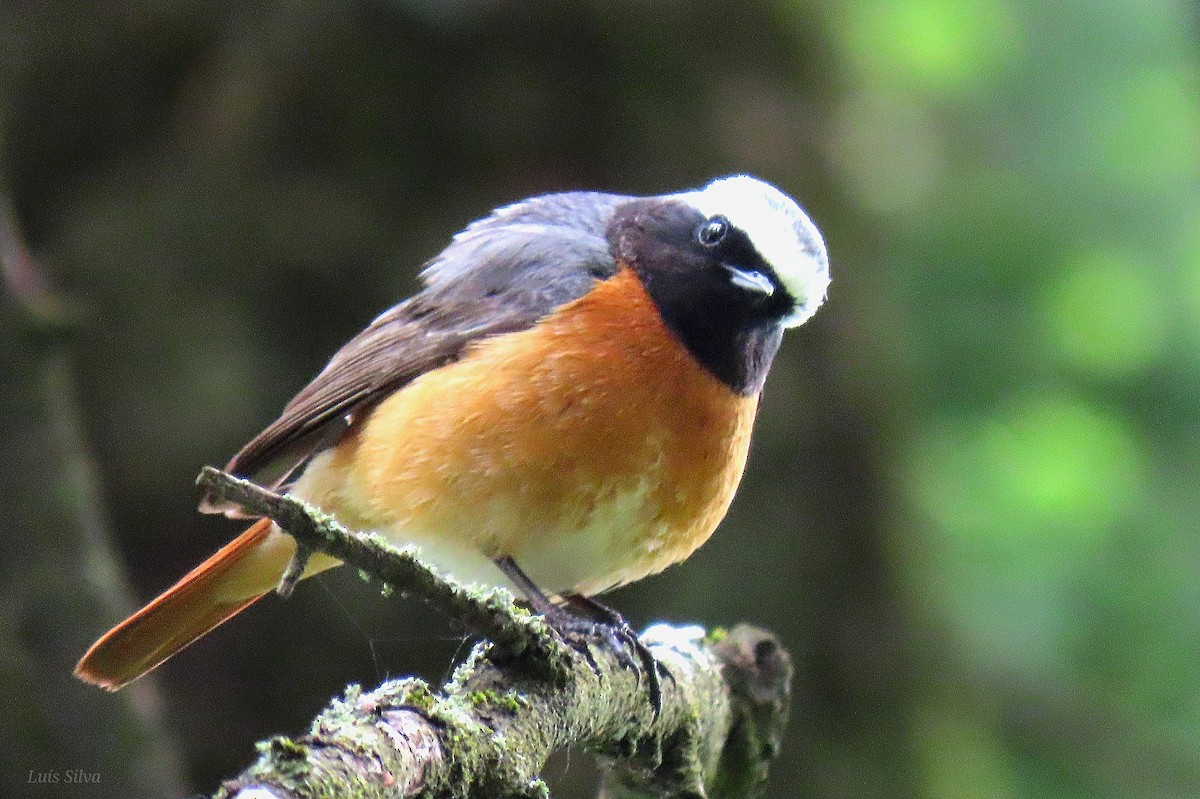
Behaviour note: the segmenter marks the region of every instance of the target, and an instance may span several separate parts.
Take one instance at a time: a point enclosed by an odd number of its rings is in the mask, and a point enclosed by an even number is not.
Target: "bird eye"
[[[722,216],[714,216],[701,225],[698,231],[697,236],[700,243],[708,247],[714,247],[722,241],[728,232],[730,224],[726,218]]]

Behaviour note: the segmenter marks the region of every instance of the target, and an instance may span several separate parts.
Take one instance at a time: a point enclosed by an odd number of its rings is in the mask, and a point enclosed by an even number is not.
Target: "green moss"
[[[420,680],[413,680],[404,697],[404,702],[428,715],[433,711],[438,698],[431,690],[428,684]]]
[[[720,643],[728,637],[728,631],[726,628],[717,626],[708,631],[704,639],[707,644],[712,645]]]
[[[271,757],[277,762],[288,761],[304,761],[307,756],[307,747],[285,736],[275,736],[267,740],[259,743],[255,746],[261,754]]]
[[[527,787],[526,796],[532,799],[550,799],[550,793],[547,785],[542,779],[534,779]]]
[[[502,694],[492,690],[481,690],[469,692],[466,696],[466,701],[470,707],[485,707],[503,710],[515,714],[526,704],[523,698],[518,694],[511,692]]]

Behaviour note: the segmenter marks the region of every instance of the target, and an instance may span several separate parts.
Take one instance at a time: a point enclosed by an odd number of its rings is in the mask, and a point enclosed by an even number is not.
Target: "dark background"
[[[788,338],[766,389],[749,467],[735,506],[713,540],[685,564],[608,597],[634,621],[752,622],[779,632],[797,664],[792,724],[771,782],[772,797],[1179,797],[1200,795],[1200,481],[1196,455],[1200,437],[1200,95],[1195,7],[1183,3],[984,0],[709,2],[211,2],[39,3],[0,2],[0,146],[13,208],[62,301],[33,326],[19,313],[0,315],[0,505],[9,517],[0,551],[0,675],[6,713],[0,795],[104,796],[211,789],[253,759],[253,742],[276,732],[296,733],[344,684],[414,672],[439,681],[463,643],[453,625],[339,572],[305,583],[290,602],[264,601],[130,690],[107,697],[64,676],[88,643],[138,601],[150,598],[238,531],[233,522],[196,515],[193,480],[201,464],[221,464],[376,313],[414,290],[417,268],[473,217],[526,195],[577,187],[660,194],[744,170],[775,183],[802,202],[826,234],[835,277],[828,306]],[[562,798],[595,792],[585,756],[574,752],[547,775]],[[123,727],[126,710],[152,720],[153,737]],[[100,784],[66,785],[69,769],[99,774]],[[83,520],[84,544],[66,534]]]

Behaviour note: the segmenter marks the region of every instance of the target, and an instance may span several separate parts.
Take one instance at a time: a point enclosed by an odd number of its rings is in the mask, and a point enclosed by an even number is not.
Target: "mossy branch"
[[[548,797],[539,773],[552,751],[569,746],[593,752],[612,763],[602,794],[610,799],[641,797],[743,797],[755,795],[764,785],[768,765],[777,752],[787,712],[791,670],[789,659],[771,634],[745,625],[708,635],[702,628],[654,625],[640,637],[664,668],[661,712],[655,713],[635,655],[607,635],[568,644],[555,631],[514,604],[508,591],[461,586],[425,567],[412,549],[398,550],[377,536],[349,532],[328,516],[292,498],[275,494],[210,468],[199,479],[211,494],[270,517],[297,540],[299,553],[321,550],[407,594],[443,608],[485,639],[438,692],[419,679],[392,680],[367,693],[354,686],[315,719],[308,733],[297,739],[278,737],[259,744],[259,760],[224,786],[217,796],[232,799],[289,799],[293,797]]]
[[[297,553],[278,590],[286,597],[312,551],[320,551],[354,567],[391,588],[435,606],[464,625],[471,632],[494,643],[505,655],[520,656],[551,673],[563,675],[569,672],[569,654],[559,640],[552,635],[542,619],[515,605],[511,593],[503,588],[466,586],[438,573],[418,559],[418,548],[397,549],[378,535],[348,531],[327,514],[293,497],[277,494],[216,469],[205,467],[197,482],[214,500],[233,502],[248,511],[271,518],[297,542]]]

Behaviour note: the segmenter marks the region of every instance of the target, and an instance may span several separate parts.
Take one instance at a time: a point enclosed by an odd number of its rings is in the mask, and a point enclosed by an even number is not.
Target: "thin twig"
[[[275,493],[211,467],[205,467],[197,481],[215,500],[232,502],[252,513],[267,516],[297,541],[299,551],[319,551],[352,565],[396,590],[436,606],[465,625],[469,631],[489,640],[504,654],[527,658],[554,673],[567,673],[571,653],[542,619],[515,605],[513,595],[504,588],[467,586],[438,573],[419,559],[420,553],[417,547],[397,549],[378,535],[348,531],[327,514],[293,497]],[[281,586],[286,591],[290,582],[286,576]],[[294,559],[288,573],[295,571],[296,563]]]

